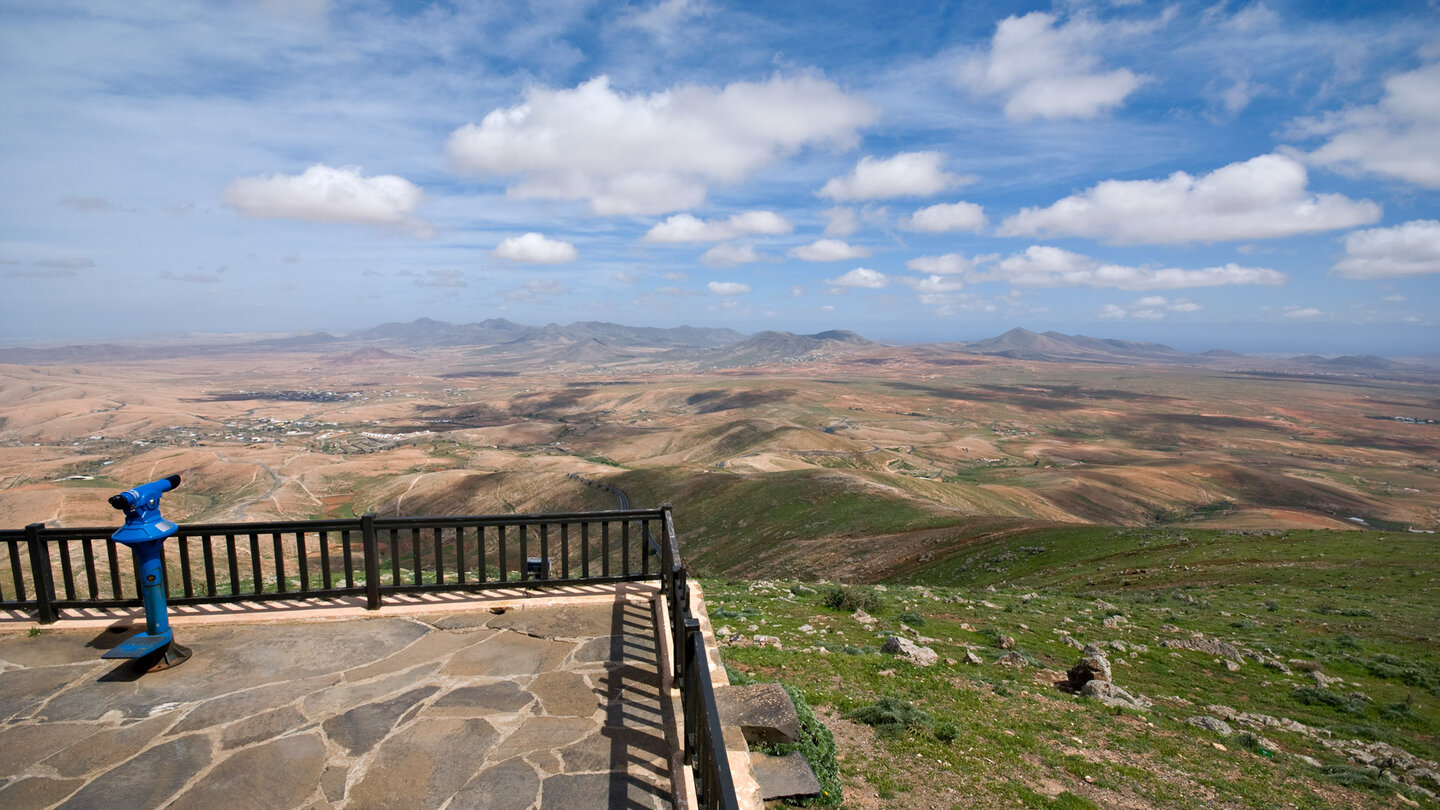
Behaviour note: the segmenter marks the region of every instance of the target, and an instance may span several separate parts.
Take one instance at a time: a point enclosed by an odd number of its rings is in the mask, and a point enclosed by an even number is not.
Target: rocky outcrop
[[[882,648],[882,652],[897,654],[920,666],[931,666],[938,662],[938,654],[931,648],[918,645],[911,641],[902,637],[891,635],[886,640]]]

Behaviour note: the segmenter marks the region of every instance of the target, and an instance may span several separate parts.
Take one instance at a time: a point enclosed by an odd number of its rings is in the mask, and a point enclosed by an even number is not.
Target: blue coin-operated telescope
[[[178,532],[178,526],[162,517],[159,507],[162,494],[178,487],[181,480],[177,474],[136,487],[111,497],[109,504],[125,513],[125,524],[112,535],[112,540],[130,547],[134,556],[146,619],[146,631],[132,636],[102,655],[107,659],[139,659],[145,671],[157,671],[179,665],[191,657],[191,650],[174,642],[168,621],[163,559],[163,541]]]

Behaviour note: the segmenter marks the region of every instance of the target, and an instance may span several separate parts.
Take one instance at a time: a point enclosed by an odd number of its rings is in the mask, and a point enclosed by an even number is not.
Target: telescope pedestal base
[[[172,641],[162,649],[143,658],[137,660],[136,666],[140,668],[145,672],[157,672],[177,666],[189,660],[192,655],[191,649]]]
[[[102,659],[133,659],[137,661],[136,667],[145,672],[155,672],[177,666],[190,658],[192,653],[190,649],[174,642],[172,634],[167,630],[164,634],[154,635],[139,633],[131,637],[102,655]]]

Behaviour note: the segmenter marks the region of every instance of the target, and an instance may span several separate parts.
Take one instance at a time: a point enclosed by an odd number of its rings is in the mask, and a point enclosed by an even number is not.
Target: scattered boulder
[[[868,627],[874,624],[877,620],[872,616],[863,610],[858,609],[852,614],[852,618],[856,621]]]
[[[1067,671],[1067,681],[1070,688],[1077,691],[1081,690],[1091,680],[1111,681],[1111,666],[1104,655],[1088,655]]]
[[[909,640],[899,636],[891,635],[886,640],[882,648],[882,652],[897,654],[920,666],[930,666],[938,662],[938,655],[932,648],[920,646]]]
[[[1082,649],[1086,646],[1072,636],[1067,634],[1062,639],[1064,643],[1077,649]]]
[[[1323,687],[1327,687],[1334,683],[1338,683],[1344,680],[1338,676],[1328,676],[1318,669],[1310,671],[1310,675],[1315,681],[1318,686]]]
[[[1092,680],[1087,682],[1081,690],[1082,695],[1098,699],[1107,706],[1124,708],[1139,711],[1150,708],[1154,703],[1142,696],[1134,695],[1108,681]]]
[[[1205,716],[1194,716],[1186,719],[1186,722],[1197,727],[1205,729],[1224,736],[1229,736],[1233,734],[1234,730],[1229,724],[1222,720],[1213,717]]]
[[[752,637],[754,644],[758,646],[770,646],[779,649],[783,649],[781,641],[778,637],[758,634]]]
[[[967,664],[977,666],[983,664],[983,660],[973,650],[967,650],[963,657],[963,661]]]
[[[1108,629],[1114,630],[1119,629],[1128,621],[1125,616],[1117,614],[1108,616],[1102,621],[1102,626]]]
[[[1018,669],[1023,669],[1029,662],[1023,655],[1017,652],[1011,651],[1001,656],[997,659],[996,664],[1002,666]]]
[[[1224,664],[1229,672],[1238,672],[1241,668],[1240,662],[1229,659],[1224,659]]]
[[[1013,650],[1015,646],[1015,639],[1009,635],[999,634],[997,641],[997,645],[1000,649],[1009,650]]]

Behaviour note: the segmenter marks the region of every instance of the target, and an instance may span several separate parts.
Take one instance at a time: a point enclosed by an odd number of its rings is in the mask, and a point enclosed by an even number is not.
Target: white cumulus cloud
[[[746,244],[723,243],[713,247],[700,256],[700,261],[707,265],[717,267],[731,267],[760,261],[765,257],[758,253],[752,245]]]
[[[451,166],[465,173],[518,177],[508,190],[512,197],[588,201],[595,212],[604,215],[658,214],[697,206],[704,200],[710,182],[733,183],[809,145],[826,144],[847,147],[856,144],[858,129],[872,122],[879,112],[873,105],[817,75],[775,76],[764,82],[736,82],[720,88],[686,85],[647,95],[618,93],[602,75],[570,89],[530,88],[521,104],[489,112],[480,123],[463,125],[450,135],[447,145]]]
[[[1180,171],[1160,180],[1104,181],[1084,192],[1060,200],[1046,208],[1025,208],[1003,222],[996,232],[1002,236],[1033,235],[1065,235],[1104,239],[1113,244],[1176,244],[1271,238],[1318,232],[1372,223],[1381,218],[1380,206],[1368,200],[1353,200],[1339,194],[1312,194],[1307,190],[1308,176],[1302,163],[1278,153],[1230,164],[1198,177]]]
[[[1349,109],[1318,120],[1301,122],[1297,129],[1303,134],[1329,136],[1329,141],[1306,157],[1313,163],[1348,170],[1356,169],[1395,178],[1433,189],[1440,188],[1440,149],[1436,145],[1440,124],[1440,62],[1390,77],[1385,83],[1385,94],[1378,104]]]
[[[998,23],[988,52],[974,57],[961,67],[959,81],[977,93],[1005,96],[1005,115],[1016,122],[1034,119],[1091,118],[1119,105],[1146,80],[1126,69],[1103,70],[1094,48],[1114,36],[1120,29],[1080,17],[1058,26],[1056,16],[1039,11],[1020,16],[1011,16]]]
[[[312,222],[399,226],[419,236],[431,236],[434,229],[428,224],[409,215],[425,196],[420,188],[402,177],[391,175],[364,176],[358,167],[336,168],[317,163],[298,175],[274,174],[267,176],[238,178],[228,185],[222,195],[223,203],[245,217],[291,219]]]
[[[507,237],[490,254],[495,257],[517,262],[533,264],[561,264],[573,261],[577,258],[578,254],[574,245],[568,242],[550,239],[537,232],[529,232],[517,237]]]
[[[1360,279],[1400,277],[1440,273],[1440,220],[1415,220],[1394,227],[1369,229],[1350,233],[1345,238],[1345,258],[1334,265],[1334,271],[1343,277]]]
[[[999,261],[991,271],[967,275],[970,281],[1001,281],[1023,287],[1066,287],[1083,286],[1132,290],[1153,290],[1236,285],[1279,285],[1285,283],[1286,275],[1273,269],[1244,267],[1233,264],[1194,270],[1174,268],[1125,266],[1101,261],[1088,256],[1049,246],[1031,246],[1024,251]]]
[[[821,262],[836,261],[868,257],[872,252],[869,248],[851,245],[843,241],[835,239],[820,239],[810,244],[796,247],[788,252],[790,256],[809,262]]]
[[[947,204],[939,204],[920,209],[908,218],[901,222],[902,227],[922,232],[981,231],[988,223],[981,205],[967,202],[958,202]]]
[[[964,177],[945,172],[941,167],[943,155],[933,151],[900,153],[889,159],[879,159],[872,156],[864,156],[849,174],[830,179],[817,194],[823,197],[843,201],[932,195],[953,187],[973,182],[973,178]]]
[[[706,285],[712,294],[723,296],[731,296],[751,293],[751,289],[747,284],[735,282],[723,282],[711,281]]]
[[[890,283],[888,277],[883,273],[870,269],[861,267],[853,269],[836,279],[825,279],[825,283],[837,287],[877,289],[885,287]]]
[[[676,214],[653,226],[643,237],[643,241],[664,243],[718,241],[751,235],[775,235],[788,233],[793,230],[793,224],[784,217],[768,210],[755,210],[733,215],[726,219],[705,221],[688,214]]]

